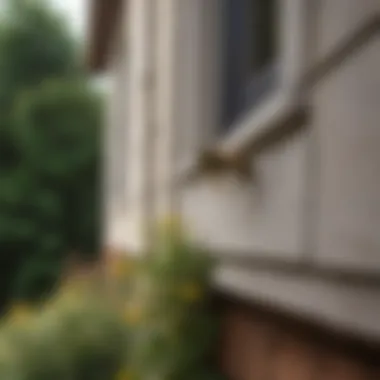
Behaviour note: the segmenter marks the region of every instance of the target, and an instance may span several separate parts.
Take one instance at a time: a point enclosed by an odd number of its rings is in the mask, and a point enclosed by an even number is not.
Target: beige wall
[[[317,43],[315,46],[315,59],[320,59],[325,57],[341,43],[352,33],[359,27],[365,23],[380,10],[379,2],[376,0],[364,0],[360,1],[352,0],[320,0],[316,6],[315,10],[319,20],[317,24]]]
[[[380,161],[380,131],[379,127],[380,113],[380,39],[379,35],[361,47],[336,70],[321,81],[312,91],[311,97],[314,111],[311,127],[313,131],[313,145],[316,150],[316,175],[318,179],[315,192],[317,210],[315,214],[315,237],[316,243],[315,260],[318,264],[353,270],[380,271],[380,179],[378,172],[378,165]],[[379,3],[375,1],[335,1],[321,1],[318,49],[318,56],[325,56],[341,41],[374,16],[379,10]]]
[[[183,210],[188,219],[188,223],[192,233],[211,248],[219,250],[232,255],[236,253],[252,254],[271,258],[296,259],[302,254],[303,217],[302,213],[304,204],[306,163],[306,141],[308,134],[304,132],[291,138],[284,143],[273,145],[253,158],[251,164],[253,176],[251,180],[242,180],[232,173],[219,178],[203,179],[189,185],[183,190]]]
[[[126,139],[127,135],[126,120],[127,116],[125,104],[127,103],[127,73],[125,41],[122,37],[121,28],[119,28],[117,37],[113,43],[112,50],[109,74],[109,85],[107,111],[107,128],[104,134],[105,147],[104,148],[104,174],[105,178],[104,189],[104,236],[105,244],[114,246],[124,250],[125,244],[124,230],[127,216],[126,191],[126,170],[125,166],[126,154]]]
[[[216,251],[223,251],[228,257],[245,256],[263,264],[268,258],[267,271],[249,269],[249,260],[243,272],[237,261],[231,271],[217,273],[216,286],[223,286],[223,291],[261,302],[272,302],[274,307],[282,304],[293,313],[314,318],[331,326],[340,327],[346,324],[346,315],[353,317],[348,330],[364,336],[363,330],[379,338],[378,326],[380,302],[378,285],[365,283],[367,273],[380,274],[380,179],[377,168],[380,162],[380,74],[380,40],[378,32],[373,38],[353,51],[343,62],[303,93],[302,100],[310,106],[310,120],[296,134],[290,134],[277,143],[268,145],[251,157],[252,178],[243,180],[230,173],[215,177],[204,176],[182,186],[182,206],[190,231],[198,240]],[[365,24],[380,10],[377,1],[362,1],[326,0],[313,5],[306,31],[309,44],[305,60],[309,69],[329,57],[336,49]],[[270,270],[270,265],[277,260],[292,265],[298,274],[289,275],[293,284],[290,288],[280,268]],[[338,276],[343,273],[359,275],[363,295],[350,291],[350,278],[341,284]],[[326,289],[318,294],[309,288],[310,268]],[[335,280],[327,281],[323,273],[338,275]],[[357,306],[363,299],[367,302],[363,309]],[[346,305],[350,311],[345,312],[339,305]],[[333,299],[331,303],[326,302],[328,293]]]
[[[380,223],[379,181],[376,174],[376,164],[380,159],[377,147],[380,141],[377,125],[379,101],[379,41],[375,39],[349,57],[341,66],[304,94],[302,99],[310,104],[312,116],[309,125],[296,134],[266,148],[251,158],[252,179],[243,181],[231,175],[214,178],[203,177],[174,189],[175,175],[182,165],[195,157],[202,143],[209,142],[217,122],[215,101],[210,100],[217,76],[211,69],[217,62],[210,46],[217,41],[211,31],[216,30],[215,1],[210,1],[205,7],[197,1],[182,1],[166,0],[154,5],[149,21],[147,14],[150,2],[134,0],[127,4],[123,27],[119,31],[120,43],[115,49],[115,89],[111,106],[113,114],[110,124],[126,130],[125,134],[114,132],[115,148],[120,135],[125,141],[125,159],[117,170],[125,172],[128,185],[120,202],[112,207],[112,220],[107,225],[119,224],[109,230],[127,231],[121,239],[125,245],[140,246],[143,240],[144,206],[150,197],[156,218],[171,211],[171,197],[180,195],[182,211],[193,236],[214,249],[293,261],[313,256],[315,263],[355,269],[380,269],[380,240],[376,226]],[[357,1],[325,0],[309,9],[309,17],[312,21],[305,32],[316,49],[308,49],[307,63],[309,68],[326,58],[346,39],[372,17],[379,4],[374,0]],[[155,22],[153,35],[149,25],[150,20]],[[151,91],[151,104],[146,104]],[[150,157],[146,149],[154,149]],[[151,84],[147,87],[148,76]]]
[[[106,234],[104,244],[112,249],[123,250],[132,253],[139,252],[144,246],[147,220],[145,207],[147,194],[148,174],[146,169],[147,165],[147,147],[150,124],[148,117],[149,98],[151,89],[147,85],[148,78],[151,74],[153,62],[151,44],[152,44],[150,0],[134,0],[128,2],[127,6],[123,7],[122,22],[117,29],[110,54],[111,60],[111,81],[113,85],[109,99],[108,110],[109,120],[106,133],[107,146],[105,152],[108,171],[106,175],[109,186],[105,185],[106,191],[104,199],[106,216],[105,225]]]
[[[123,245],[127,250],[138,251],[144,248],[147,238],[148,228],[154,223],[168,214],[176,212],[175,173],[198,154],[196,149],[208,133],[207,128],[214,129],[217,112],[209,112],[217,99],[206,95],[210,89],[209,83],[215,83],[215,69],[208,72],[203,71],[203,62],[211,62],[207,55],[209,45],[215,44],[213,35],[207,32],[214,24],[213,12],[217,6],[217,0],[210,0],[205,7],[203,0],[163,0],[159,2],[131,0],[125,8],[124,20],[116,38],[124,41],[115,45],[113,72],[116,86],[110,98],[110,125],[123,125],[126,131],[124,138],[125,160],[115,169],[117,162],[111,163],[110,173],[125,172],[127,186],[124,193],[126,212],[119,218],[113,217],[106,223],[109,233],[106,238],[106,245]],[[108,152],[120,145],[110,127],[109,136],[113,139]],[[106,205],[111,204],[111,195],[105,195]],[[123,65],[116,65],[122,57],[126,63]],[[119,88],[126,88],[125,95],[121,94]],[[116,205],[116,212],[121,212],[121,208]],[[125,53],[120,52],[126,46]]]
[[[231,257],[241,255],[262,260],[271,259],[296,265],[301,263],[318,270],[353,271],[360,275],[380,270],[380,177],[376,166],[380,163],[380,132],[379,128],[380,90],[379,76],[380,48],[378,36],[356,51],[318,83],[303,90],[301,101],[310,105],[310,120],[301,129],[253,154],[250,160],[251,178],[243,179],[230,172],[215,176],[205,175],[183,182],[182,171],[197,156],[205,145],[213,144],[214,131],[217,126],[218,63],[218,43],[217,28],[218,0],[175,0],[129,0],[123,28],[120,33],[126,37],[128,65],[119,67],[118,72],[127,71],[127,95],[114,95],[110,109],[125,109],[125,116],[111,117],[117,125],[124,125],[126,153],[124,163],[119,170],[126,170],[128,187],[125,191],[126,213],[119,224],[107,218],[107,226],[113,236],[105,243],[113,245],[120,244],[130,251],[141,251],[148,239],[147,227],[166,213],[181,212],[192,238],[217,251],[222,251]],[[333,53],[337,47],[379,10],[378,0],[325,0],[317,3],[308,2],[305,36],[304,62],[297,63],[298,67],[312,68]],[[375,331],[380,315],[369,313],[372,317],[364,320],[364,328]],[[302,290],[306,276],[294,280],[294,286]],[[317,296],[314,301],[329,315],[329,306],[318,302]],[[300,309],[309,307],[307,294],[301,301]],[[368,293],[379,311],[380,300]],[[339,315],[334,315],[335,323],[340,323]],[[254,297],[256,289],[247,289]],[[333,281],[327,286],[336,290]],[[282,289],[280,280],[276,286]]]
[[[380,271],[380,178],[379,174],[380,152],[380,37],[364,47],[335,73],[319,84],[313,92],[313,103],[315,107],[315,116],[311,127],[316,130],[314,143],[318,146],[318,168],[319,184],[317,196],[319,205],[317,215],[316,231],[317,243],[316,260],[321,264],[354,269]]]
[[[303,100],[310,105],[311,119],[304,129],[252,156],[252,180],[239,182],[226,176],[217,180],[205,177],[184,187],[183,194],[183,208],[193,232],[200,240],[213,247],[232,252],[248,252],[252,255],[295,261],[313,255],[315,262],[347,269],[380,269],[380,236],[378,227],[380,223],[380,177],[375,173],[380,157],[380,131],[378,127],[380,100],[380,78],[378,71],[380,60],[379,38],[377,37],[348,57],[343,64],[303,95]],[[313,66],[333,53],[337,47],[373,16],[378,5],[377,1],[344,1],[335,0],[320,2],[311,16],[313,20],[307,32],[316,49],[308,50],[308,68]]]

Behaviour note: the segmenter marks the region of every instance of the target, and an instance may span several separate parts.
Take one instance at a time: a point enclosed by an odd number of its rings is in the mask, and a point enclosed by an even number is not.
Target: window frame
[[[222,53],[223,57],[222,66],[223,75],[222,82],[222,107],[223,111],[221,123],[221,133],[225,133],[229,131],[239,117],[249,109],[256,107],[274,90],[278,79],[278,65],[276,64],[278,52],[278,35],[274,36],[273,56],[270,61],[262,67],[254,71],[250,72],[249,64],[252,59],[257,53],[251,33],[251,27],[256,28],[254,24],[256,20],[251,17],[258,4],[251,0],[223,0],[222,17],[222,27],[223,41]],[[273,1],[274,10],[273,23],[269,28],[277,28],[277,21],[278,16],[277,11],[280,0],[264,0],[267,1]]]
[[[279,4],[278,31],[280,36],[278,40],[279,58],[277,63],[279,67],[279,82],[277,88],[262,102],[258,106],[246,111],[221,135],[221,129],[223,109],[222,97],[224,80],[223,63],[225,59],[223,48],[224,44],[223,22],[223,8],[220,0],[191,0],[193,5],[198,10],[193,14],[202,14],[201,20],[192,15],[192,23],[200,26],[197,32],[198,44],[181,43],[182,49],[188,49],[192,52],[194,57],[200,57],[199,68],[197,79],[200,83],[188,93],[189,99],[199,105],[189,114],[178,118],[178,126],[190,125],[194,128],[194,132],[197,136],[196,143],[190,154],[179,158],[174,175],[178,184],[184,183],[202,168],[202,158],[206,152],[219,157],[233,157],[240,154],[265,133],[271,133],[273,126],[281,127],[283,119],[297,112],[304,104],[299,101],[304,98],[301,93],[302,85],[301,81],[304,75],[305,69],[307,46],[306,48],[308,13],[308,3],[303,0],[277,0]],[[181,67],[180,73],[173,73],[175,82],[182,76],[193,75],[193,69],[190,65]],[[178,103],[182,104],[183,99],[177,99]],[[186,92],[186,88],[181,88],[181,92]],[[186,108],[189,103],[187,99]]]
[[[296,110],[300,105],[302,82],[305,69],[306,49],[307,13],[307,3],[303,0],[277,0],[278,12],[278,59],[276,63],[278,67],[278,83],[275,89],[265,96],[262,100],[243,112],[227,128],[221,128],[223,118],[220,118],[218,128],[214,129],[212,145],[213,151],[217,151],[222,155],[232,155],[240,151],[254,140],[260,137],[282,118]],[[224,79],[222,74],[219,80],[221,84],[218,89],[222,89]],[[219,51],[220,62],[224,62],[223,51]],[[222,115],[222,100],[220,100],[219,111]],[[224,41],[220,41],[219,45],[223,46]],[[220,32],[221,39],[224,33]],[[220,130],[224,132],[221,136]]]

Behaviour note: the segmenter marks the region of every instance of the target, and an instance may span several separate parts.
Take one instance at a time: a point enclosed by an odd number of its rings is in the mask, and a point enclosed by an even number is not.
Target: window
[[[230,128],[237,119],[248,110],[262,102],[275,88],[278,81],[278,72],[276,62],[278,58],[277,37],[277,0],[223,0],[225,4],[223,29],[224,37],[224,68],[223,115],[222,122],[224,131]]]

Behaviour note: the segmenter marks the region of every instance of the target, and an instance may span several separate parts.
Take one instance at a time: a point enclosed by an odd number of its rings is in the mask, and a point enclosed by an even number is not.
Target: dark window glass
[[[275,86],[277,77],[276,60],[277,51],[276,42],[276,10],[277,0],[224,0],[224,36],[225,47],[224,51],[225,79],[223,102],[223,123],[224,129],[228,129],[239,116],[256,105],[267,96]]]
[[[248,2],[250,6],[250,14],[251,20],[248,20],[249,37],[251,41],[249,67],[252,73],[256,73],[272,63],[275,57],[275,0],[254,0]]]

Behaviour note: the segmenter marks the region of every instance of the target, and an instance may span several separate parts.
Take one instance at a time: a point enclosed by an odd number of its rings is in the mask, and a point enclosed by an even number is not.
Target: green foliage
[[[46,279],[57,275],[66,255],[75,251],[92,260],[98,251],[99,225],[99,175],[100,143],[99,139],[102,116],[101,98],[91,88],[79,64],[79,49],[62,20],[41,0],[10,0],[8,4],[8,10],[0,26],[0,252],[0,310],[11,297],[36,297],[40,288],[42,293],[47,291],[44,286],[54,282]]]
[[[113,379],[121,365],[124,358],[126,343],[126,327],[115,308],[107,299],[104,292],[94,292],[92,288],[84,289],[75,288],[75,295],[68,290],[54,298],[42,309],[30,315],[17,315],[21,311],[16,309],[5,322],[0,332],[0,377],[4,379],[25,380],[96,380]]]
[[[2,23],[0,33],[0,55],[1,59],[0,72],[0,99],[5,102],[1,104],[8,105],[21,90],[38,85],[42,81],[50,77],[76,75],[79,69],[76,53],[76,47],[68,32],[67,27],[59,17],[54,13],[41,1],[12,1],[8,2],[7,16]]]
[[[155,248],[139,266],[137,272],[136,280],[133,284],[133,289],[125,305],[125,318],[130,327],[128,354],[125,366],[125,370],[131,378],[142,379],[148,379],[152,377],[164,380],[184,380],[197,373],[216,373],[213,369],[213,358],[218,331],[218,320],[209,303],[210,299],[209,278],[213,266],[212,262],[207,254],[188,243],[181,234],[175,235],[159,234],[163,239],[157,242]]]
[[[49,297],[57,284],[57,280],[59,277],[61,269],[61,262],[57,260],[50,260],[43,259],[39,260],[33,257],[31,260],[23,260],[22,265],[19,269],[17,275],[14,280],[13,295],[14,300],[25,299],[38,303]]]
[[[76,81],[71,82],[65,79],[45,82],[22,94],[19,99],[14,110],[13,118],[15,122],[12,134],[24,158],[35,171],[42,176],[58,181],[59,185],[64,184],[73,179],[78,179],[88,171],[94,163],[93,159],[99,149],[99,128],[101,103],[99,97],[91,92],[87,84]]]
[[[191,380],[195,379],[214,380],[221,379],[213,364],[213,355],[217,341],[218,323],[216,316],[209,306],[209,281],[212,265],[206,254],[196,249],[177,236],[160,242],[151,254],[141,261],[122,260],[117,262],[117,277],[109,277],[107,283],[96,281],[66,287],[47,303],[43,309],[29,316],[25,314],[25,310],[16,308],[0,328],[0,378],[15,380],[46,380],[50,379],[75,380],[148,380],[152,378],[159,380]]]

